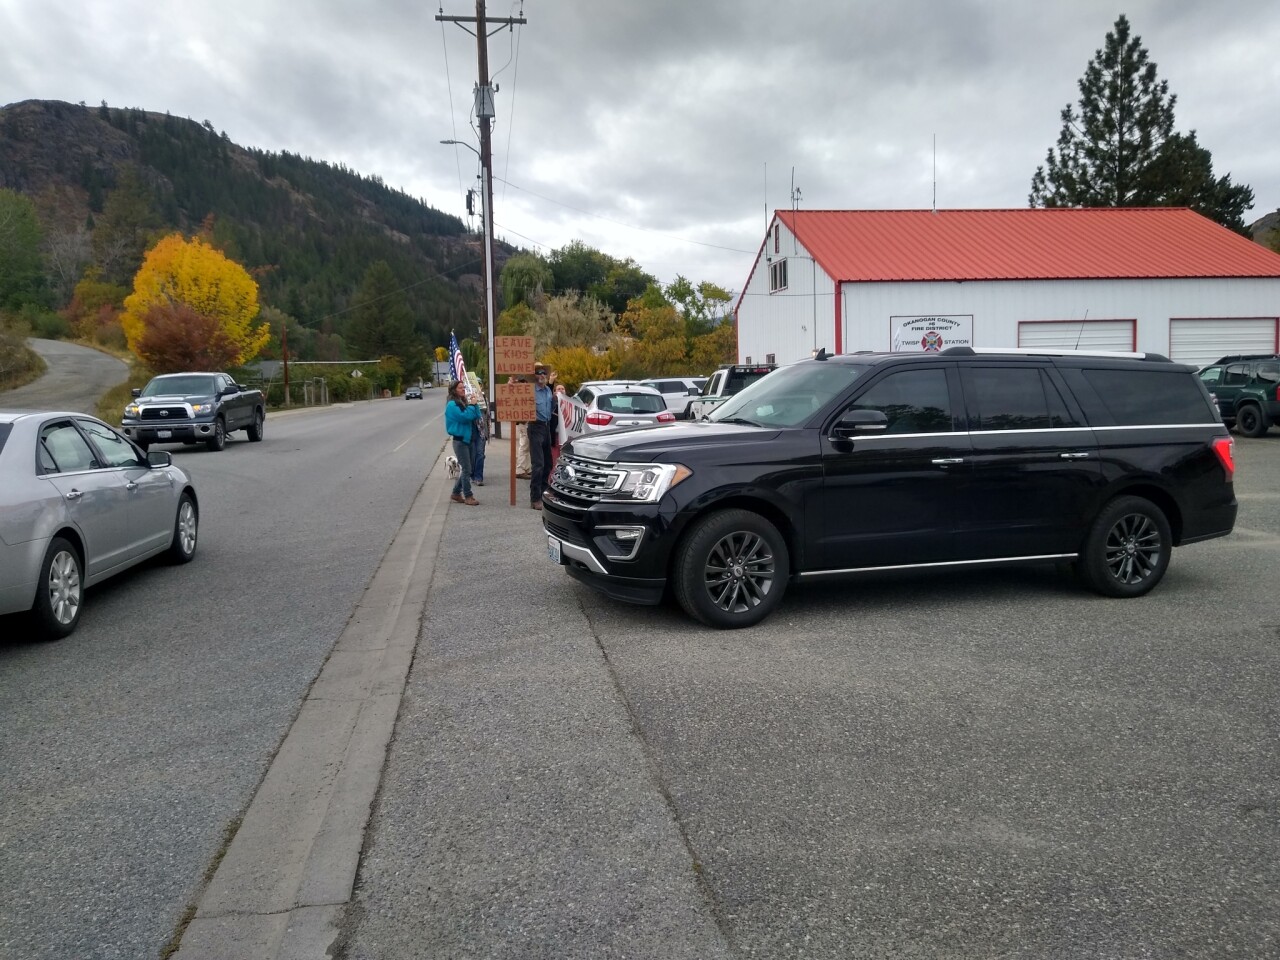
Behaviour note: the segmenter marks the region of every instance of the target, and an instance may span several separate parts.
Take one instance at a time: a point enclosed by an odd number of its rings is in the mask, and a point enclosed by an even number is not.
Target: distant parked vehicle
[[[1280,423],[1280,357],[1274,354],[1225,357],[1199,371],[1199,377],[1216,401],[1223,421],[1236,427],[1237,432],[1249,437],[1260,437],[1273,425]]]
[[[726,400],[767,375],[777,367],[773,364],[758,364],[756,365],[725,365],[716,370],[704,385],[699,395],[688,402],[680,419],[697,420],[707,416]]]
[[[679,415],[684,412],[691,398],[699,396],[708,379],[704,377],[667,377],[665,378],[652,378],[640,381],[640,385],[653,387],[663,394],[667,409]]]
[[[675,415],[668,411],[662,396],[655,388],[639,385],[624,386],[584,386],[574,397],[584,405],[586,410],[584,432],[588,434],[623,428],[666,425],[675,422]]]
[[[147,454],[118,431],[96,419],[76,412],[0,412],[0,614],[28,614],[34,634],[55,639],[71,634],[80,619],[86,588],[163,552],[176,564],[192,560],[197,544],[198,502],[190,475],[172,464],[171,454],[160,450]],[[7,626],[0,626],[0,633],[10,634]]]
[[[419,386],[410,386],[405,393],[405,399],[423,399],[423,389]]]

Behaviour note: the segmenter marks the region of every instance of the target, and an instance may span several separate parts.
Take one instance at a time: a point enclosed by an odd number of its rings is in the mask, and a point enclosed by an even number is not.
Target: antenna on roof
[[[1088,309],[1086,309],[1083,316],[1075,347],[1073,348],[1077,350],[1079,349],[1088,315]]]
[[[794,183],[794,165],[791,171],[791,202],[793,214],[797,212],[799,204],[801,200],[801,193]],[[794,228],[792,232],[793,250],[793,254],[797,254],[798,250],[796,234]]]

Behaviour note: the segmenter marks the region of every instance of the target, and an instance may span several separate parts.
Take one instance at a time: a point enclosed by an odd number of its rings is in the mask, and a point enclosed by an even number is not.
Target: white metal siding
[[[1170,320],[1170,340],[1169,355],[1173,361],[1199,366],[1207,365],[1226,355],[1276,352],[1277,346],[1277,320],[1273,318],[1247,318],[1197,319],[1182,318]]]
[[[792,234],[779,222],[780,238],[779,253],[773,254],[772,227],[764,251],[756,265],[738,308],[738,360],[743,363],[748,355],[755,363],[763,363],[768,354],[774,354],[778,364],[785,364],[808,358],[819,346],[835,353],[834,285],[830,277],[814,263],[807,249],[796,242]],[[788,287],[770,294],[770,266],[779,259],[787,259]]]
[[[1133,350],[1136,337],[1134,320],[1099,320],[1095,321],[1059,321],[1037,322],[1022,321],[1018,325],[1018,346],[1023,348],[1099,350],[1128,352]]]

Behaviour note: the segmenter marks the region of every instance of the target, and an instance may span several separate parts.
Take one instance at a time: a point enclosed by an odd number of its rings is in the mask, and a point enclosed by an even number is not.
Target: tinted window
[[[857,399],[850,410],[881,410],[888,419],[887,433],[923,433],[952,431],[954,426],[946,373],[943,369],[909,370],[891,374],[875,384]]]
[[[761,379],[772,371],[766,369],[753,370],[737,370],[730,372],[728,388],[730,393],[739,392],[747,386]]]
[[[590,389],[585,388],[578,391],[577,398],[585,405],[589,405],[596,394]]]
[[[1016,430],[1058,428],[1078,425],[1070,415],[1056,387],[1039,368],[1001,367],[965,367],[963,374],[971,428],[977,430]]]
[[[1117,425],[1172,424],[1216,422],[1212,409],[1205,399],[1202,386],[1193,375],[1172,370],[1100,369],[1084,369],[1081,374],[1095,390]]]
[[[140,395],[148,397],[170,395],[199,396],[212,396],[216,394],[219,386],[219,378],[213,376],[197,375],[177,375],[156,378],[147,384]]]
[[[1271,383],[1280,383],[1280,363],[1271,362],[1259,363],[1257,369],[1257,378],[1263,381]]]
[[[90,437],[94,444],[101,453],[108,467],[141,466],[145,462],[138,456],[138,452],[126,438],[105,425],[93,421],[79,420],[79,424]]]
[[[1221,384],[1228,386],[1237,386],[1246,384],[1249,380],[1248,367],[1243,364],[1232,364],[1226,368],[1225,374]]]
[[[0,451],[3,451],[5,442],[11,431],[11,424],[0,424]]]
[[[597,404],[599,410],[612,413],[646,413],[651,414],[665,411],[666,407],[662,397],[649,394],[635,394],[626,393],[603,395],[599,397]]]
[[[1217,385],[1221,380],[1223,371],[1222,367],[1215,366],[1206,368],[1199,373],[1200,378],[1208,385]]]
[[[39,462],[43,472],[70,472],[97,468],[99,465],[92,450],[81,435],[69,421],[60,421],[43,427],[40,434]]]

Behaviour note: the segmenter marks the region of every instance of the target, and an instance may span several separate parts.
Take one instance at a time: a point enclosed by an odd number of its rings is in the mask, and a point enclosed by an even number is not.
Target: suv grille
[[[611,464],[563,454],[558,460],[551,482],[552,488],[562,494],[584,500],[599,501],[607,494],[617,491],[625,475]]]

